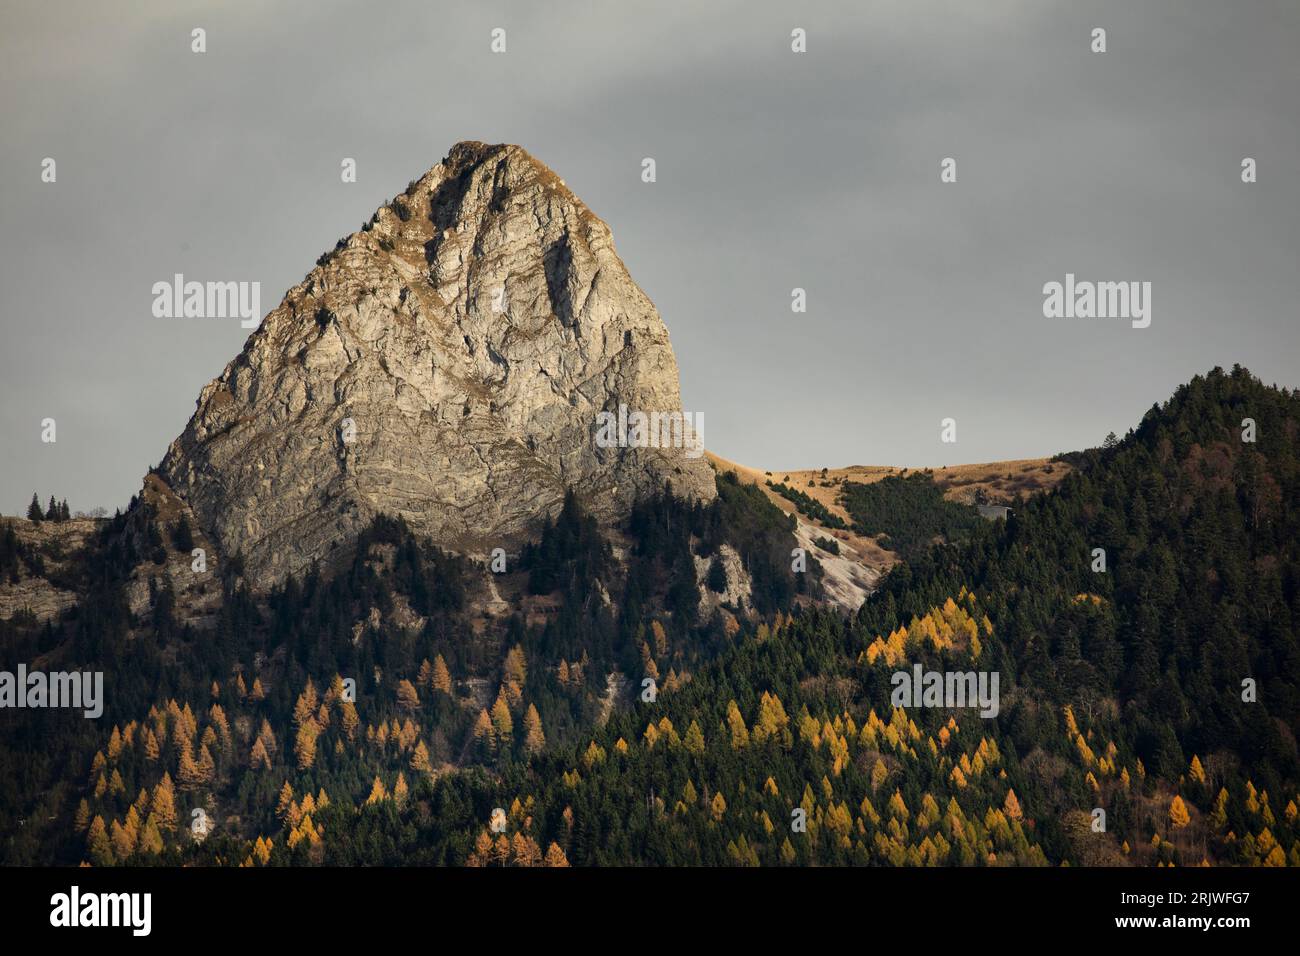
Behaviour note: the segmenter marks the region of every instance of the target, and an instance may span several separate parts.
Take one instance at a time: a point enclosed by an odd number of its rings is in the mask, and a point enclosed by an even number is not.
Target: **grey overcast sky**
[[[263,313],[328,249],[464,139],[519,143],[554,169],[611,227],[624,262],[661,311],[678,356],[685,409],[703,413],[707,447],[733,460],[774,469],[866,463],[920,466],[1037,456],[1098,444],[1109,430],[1122,433],[1193,374],[1241,362],[1269,383],[1300,385],[1297,267],[1300,257],[1300,4],[1293,0],[1069,0],[725,2],[718,0],[465,0],[248,2],[6,0],[0,10],[0,457],[0,511],[20,512],[34,490],[67,498],[74,509],[123,506],[191,414],[199,391],[240,349],[247,334],[236,319],[154,319],[151,285],[181,271],[188,279],[261,281]],[[1044,319],[1042,286],[1070,272],[1082,279],[1151,281],[1152,325],[1136,330],[1123,320]],[[957,444],[940,444],[940,419],[957,419]],[[340,182],[341,158],[358,160],[358,184]],[[791,314],[791,288],[807,289],[808,313]],[[942,158],[957,159],[957,183],[939,183]],[[507,53],[490,53],[491,28],[507,29]],[[1240,161],[1255,157],[1260,181],[1242,184]],[[1107,29],[1107,53],[1090,52],[1092,27]],[[207,30],[207,53],[190,53],[192,28]],[[641,159],[656,158],[658,182],[641,183]],[[57,419],[57,443],[42,444],[40,421]],[[42,158],[57,160],[57,183],[41,183]],[[790,52],[794,27],[807,30],[807,53]]]

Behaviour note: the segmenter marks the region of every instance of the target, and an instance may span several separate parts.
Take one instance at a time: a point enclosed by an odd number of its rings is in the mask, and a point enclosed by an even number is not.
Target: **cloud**
[[[776,468],[856,462],[926,465],[1048,454],[1123,431],[1191,374],[1240,361],[1268,380],[1293,385],[1300,330],[1293,313],[1300,136],[1294,108],[1300,11],[1282,0],[1227,8],[1206,0],[1076,5],[1063,2],[722,2],[487,4],[471,2],[65,5],[8,3],[0,43],[4,59],[0,261],[5,346],[0,352],[0,436],[10,453],[0,474],[0,507],[12,514],[39,488],[80,506],[123,504],[193,410],[196,394],[243,345],[239,324],[166,322],[149,317],[150,284],[173,274],[262,282],[267,308],[329,247],[464,138],[519,142],[550,165],[611,226],[623,260],[663,313],[679,358],[687,407],[708,414],[713,449],[736,461]],[[1154,324],[1143,332],[1041,319],[1041,285],[1070,271],[1091,278],[1154,282]],[[61,415],[59,450],[39,444],[39,418]],[[958,447],[938,444],[938,419],[953,414],[962,424]],[[1261,182],[1245,187],[1236,175],[1243,154],[1259,158]],[[509,53],[492,56],[487,31],[507,27]],[[1089,29],[1108,28],[1109,53],[1088,52]],[[58,158],[58,185],[38,181],[42,156]],[[189,53],[189,29],[208,29],[209,53]],[[359,183],[339,183],[341,157],[358,159]],[[939,184],[938,162],[957,158],[958,183]],[[790,53],[789,30],[808,29],[808,54]],[[808,314],[789,312],[792,287],[808,289]],[[640,183],[641,157],[657,158],[659,182]]]

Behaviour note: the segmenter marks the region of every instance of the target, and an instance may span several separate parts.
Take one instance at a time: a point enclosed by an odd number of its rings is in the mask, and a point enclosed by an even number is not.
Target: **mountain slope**
[[[938,536],[953,518],[939,513],[941,507],[973,522],[977,513],[989,517],[1001,516],[1018,499],[1052,489],[1072,469],[1060,459],[1031,459],[945,467],[936,471],[880,466],[856,466],[771,472],[740,465],[709,452],[709,458],[721,472],[734,472],[740,480],[760,487],[775,506],[797,518],[797,541],[823,564],[825,595],[834,605],[855,611],[874,588],[882,575],[904,556],[899,552]],[[917,509],[913,492],[918,485],[933,486],[930,507]],[[887,521],[862,512],[865,497],[877,498]],[[941,506],[941,501],[951,502],[954,507]],[[893,526],[896,535],[884,533]]]
[[[975,525],[969,542],[899,564],[854,618],[809,611],[744,634],[733,651],[696,673],[688,686],[619,716],[585,742],[548,754],[498,781],[469,779],[422,788],[416,798],[445,810],[434,829],[403,813],[412,846],[453,862],[527,866],[530,846],[555,844],[575,864],[1137,864],[1300,865],[1300,776],[1295,738],[1300,725],[1300,510],[1300,397],[1235,370],[1196,378],[1115,447],[1068,456],[1076,467],[1054,492],[1023,503],[1009,521]],[[892,707],[891,676],[917,663],[928,669],[998,671],[1001,706],[992,718],[954,707]],[[364,842],[398,834],[394,824],[364,809],[325,835],[338,862],[365,859]],[[492,805],[513,807],[505,834],[493,834],[484,824]],[[1107,549],[1107,570],[1094,570],[1093,547]],[[1257,442],[1242,441],[1245,417],[1258,425]]]

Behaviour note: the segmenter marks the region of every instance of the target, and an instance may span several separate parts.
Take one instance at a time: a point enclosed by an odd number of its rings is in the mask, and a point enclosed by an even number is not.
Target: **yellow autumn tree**
[[[1012,820],[1019,820],[1023,818],[1023,812],[1013,789],[1009,789],[1006,797],[1004,801],[1003,812],[1007,819]]]
[[[316,744],[319,733],[316,723],[309,719],[298,728],[295,741],[295,754],[299,770],[306,770],[311,768],[314,764],[316,752]]]
[[[266,752],[266,745],[261,741],[261,737],[257,737],[257,739],[252,741],[252,752],[248,758],[248,766],[252,770],[270,770],[270,754]]]
[[[143,827],[137,845],[137,853],[156,855],[162,852],[164,848],[164,842],[161,834],[151,815]]]
[[[134,852],[136,841],[138,834],[114,819],[109,827],[110,841],[115,859],[120,862],[127,860]]]
[[[431,682],[433,690],[451,695],[452,691],[452,681],[446,663],[440,653],[434,660]]]
[[[176,822],[175,799],[174,786],[169,774],[165,772],[162,779],[155,788],[150,803],[150,818],[156,825],[160,831],[167,831],[173,829]]]
[[[499,693],[491,712],[492,723],[498,738],[505,740],[513,734],[513,722],[504,693]]]
[[[604,762],[607,756],[606,751],[593,740],[592,740],[583,755],[582,760],[585,767],[589,770],[593,766]]]
[[[662,657],[667,653],[667,637],[666,632],[661,622],[657,619],[651,622],[651,629],[655,652],[656,656]]]
[[[697,721],[692,720],[687,730],[684,740],[684,744],[687,751],[695,755],[702,755],[705,750],[705,740],[701,729]]]
[[[359,716],[353,703],[345,701],[340,704],[342,727],[349,741],[354,741],[359,724]]]
[[[473,736],[476,743],[482,748],[489,751],[495,747],[495,733],[491,719],[486,710],[481,709],[473,727]]]
[[[520,833],[516,833],[511,840],[512,865],[520,867],[533,867],[542,865],[542,854],[538,845],[532,838]]]
[[[525,714],[525,749],[528,754],[535,755],[541,752],[545,746],[545,738],[540,717],[535,706],[530,703]]]
[[[466,866],[471,867],[486,867],[490,861],[493,847],[493,842],[489,833],[484,829],[476,839],[475,850],[467,857]]]
[[[258,735],[258,739],[262,740],[266,751],[272,758],[278,753],[278,744],[274,733],[267,719],[263,719]]]
[[[520,645],[515,645],[508,651],[503,667],[503,676],[507,682],[512,682],[522,687],[525,683],[527,670],[525,653]]]
[[[273,844],[271,840],[259,836],[254,844],[253,851],[253,856],[261,865],[265,866],[269,861]]]
[[[396,692],[397,705],[405,711],[413,712],[419,708],[420,704],[418,693],[412,683],[406,679],[402,679],[398,684]]]
[[[720,790],[715,795],[711,803],[710,807],[713,818],[716,822],[720,822],[725,814],[727,809],[727,804]]]
[[[420,773],[429,773],[432,771],[428,750],[424,742],[421,739],[417,744],[413,752],[410,762],[410,766],[413,771]]]
[[[871,774],[871,785],[873,793],[879,789],[884,783],[888,776],[888,769],[881,759],[877,758],[873,766]]]
[[[888,803],[888,810],[892,818],[906,822],[909,818],[910,814],[899,789],[896,789],[894,794],[890,799]]]
[[[796,861],[797,857],[795,850],[788,837],[786,836],[781,847],[780,854],[782,862],[786,865],[791,865]]]
[[[1171,825],[1176,829],[1180,829],[1187,826],[1190,822],[1190,814],[1181,796],[1175,795],[1170,805],[1168,813]]]
[[[112,866],[115,862],[109,835],[102,816],[96,815],[90,825],[87,836],[87,851],[91,861],[97,866]]]
[[[189,741],[184,741],[180,746],[178,758],[178,768],[177,782],[182,790],[192,790],[198,788],[201,784],[201,780],[198,766],[194,759]]]
[[[290,783],[286,780],[282,787],[278,797],[276,812],[277,817],[283,821],[288,815],[290,807],[294,801],[294,792]]]
[[[769,739],[782,737],[789,724],[789,719],[779,698],[775,695],[765,691],[761,696],[758,715],[752,733],[752,738],[757,744]]]
[[[160,745],[156,736],[151,728],[145,728],[144,743],[146,759],[150,761],[157,761],[160,756]]]
[[[311,678],[308,678],[304,691],[298,696],[293,713],[293,720],[296,727],[314,719],[319,705],[318,695]]]
[[[227,753],[233,751],[233,738],[225,712],[220,704],[215,703],[210,706],[209,715],[213,726],[216,730],[222,750]]]
[[[749,734],[737,704],[734,699],[728,702],[726,718],[731,737],[731,746],[736,749],[741,749],[747,746],[749,742]]]
[[[556,842],[551,842],[546,853],[544,861],[544,866],[554,868],[562,868],[571,866],[564,851]]]

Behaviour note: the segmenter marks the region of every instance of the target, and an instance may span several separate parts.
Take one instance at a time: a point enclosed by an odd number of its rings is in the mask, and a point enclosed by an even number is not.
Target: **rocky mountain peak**
[[[598,440],[601,412],[680,413],[678,370],[663,320],[617,256],[609,229],[548,168],[517,146],[461,142],[442,161],[379,211],[363,229],[340,241],[261,323],[241,352],[201,393],[195,414],[165,455],[159,475],[193,512],[197,523],[228,555],[242,550],[251,579],[265,585],[333,556],[379,512],[399,516],[446,548],[472,553],[515,542],[558,509],[569,486],[605,521],[623,516],[637,496],[670,480],[678,494],[708,500],[714,496],[713,477],[688,422],[671,447],[638,447],[635,430],[622,446]]]

